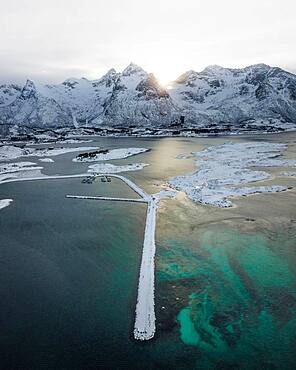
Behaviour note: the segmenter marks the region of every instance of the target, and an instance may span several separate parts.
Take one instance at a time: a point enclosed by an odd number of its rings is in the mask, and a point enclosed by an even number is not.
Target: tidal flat
[[[138,278],[144,230],[145,206],[88,202],[77,202],[65,198],[65,193],[132,197],[130,189],[115,181],[110,184],[82,184],[79,179],[1,185],[1,198],[13,199],[12,203],[0,211],[0,229],[1,293],[0,318],[2,327],[0,361],[4,368],[162,369],[293,369],[296,357],[296,190],[296,178],[279,176],[287,167],[263,168],[271,174],[270,178],[260,181],[260,185],[284,185],[293,188],[281,193],[256,194],[231,199],[235,207],[224,209],[192,202],[180,192],[175,199],[161,200],[157,217],[156,246],[156,337],[148,343],[136,343],[132,337]],[[116,166],[142,162],[150,165],[139,171],[129,172],[125,175],[149,193],[157,193],[171,177],[187,174],[195,169],[190,153],[227,142],[265,141],[288,144],[284,157],[288,159],[296,159],[296,133],[265,135],[201,138],[95,138],[91,145],[107,148],[144,147],[152,150],[130,158],[109,161]],[[74,154],[68,153],[54,158],[55,163],[42,163],[44,174],[63,174],[86,173],[89,164],[72,162]],[[179,154],[186,154],[189,158],[177,159]]]

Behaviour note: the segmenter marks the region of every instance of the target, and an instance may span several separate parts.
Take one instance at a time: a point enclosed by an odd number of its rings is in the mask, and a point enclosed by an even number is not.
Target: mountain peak
[[[117,73],[115,69],[113,68],[112,68],[104,75],[113,75]]]
[[[114,77],[116,74],[117,76],[117,73],[115,69],[114,68],[110,68],[112,69],[108,70],[108,72],[99,79],[108,79]]]
[[[29,79],[27,79],[26,83],[23,88],[21,93],[21,97],[25,99],[30,98],[30,97],[35,95],[36,93],[36,87],[33,81]]]
[[[143,69],[143,68],[132,62],[123,70],[122,74],[123,76],[127,76],[138,73],[145,74],[145,75],[147,74]]]
[[[179,76],[176,80],[172,82],[172,85],[177,84],[181,84],[191,82],[197,79],[199,75],[198,72],[197,72],[193,70],[190,70],[186,72]]]
[[[118,74],[114,68],[111,68],[106,74],[102,76],[99,80],[93,81],[93,83],[105,84],[108,88],[109,87],[115,82],[118,77]]]
[[[225,73],[227,70],[228,69],[218,65],[210,65],[206,67],[201,73],[202,74],[218,74]]]
[[[260,63],[252,65],[251,65],[246,68],[249,68],[264,69],[271,69],[272,67],[264,63]]]
[[[24,87],[25,88],[34,88],[35,90],[35,86],[34,81],[33,81],[29,79],[28,78]]]

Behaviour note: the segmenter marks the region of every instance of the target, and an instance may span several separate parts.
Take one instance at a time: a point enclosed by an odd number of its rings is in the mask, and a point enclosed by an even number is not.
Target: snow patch
[[[178,154],[175,158],[176,159],[189,159],[191,156],[190,155],[181,153],[182,154]]]
[[[36,163],[32,162],[16,162],[12,163],[0,164],[0,174],[4,174],[16,172],[21,171],[19,170],[28,171],[38,169],[43,169],[43,167],[36,167]]]
[[[14,200],[10,199],[0,199],[0,210],[10,205],[10,203]]]
[[[12,163],[2,164],[0,166],[0,182],[10,179],[24,178],[31,177],[36,177],[42,176],[41,171],[43,167],[36,166],[36,163],[32,162],[14,162],[16,163]]]
[[[55,161],[53,159],[49,158],[40,158],[39,161],[42,162],[48,163],[52,163]]]
[[[282,172],[281,171],[280,176],[291,177],[295,177],[296,175],[296,171],[292,171],[288,172]]]
[[[139,163],[131,164],[120,166],[115,165],[106,163],[99,163],[101,164],[97,164],[91,165],[89,167],[88,172],[93,173],[105,174],[112,173],[117,173],[131,171],[142,170],[145,166],[149,165],[144,163]]]
[[[162,199],[167,198],[175,198],[177,195],[177,191],[173,190],[161,190],[161,191],[152,195],[152,196],[157,202]]]

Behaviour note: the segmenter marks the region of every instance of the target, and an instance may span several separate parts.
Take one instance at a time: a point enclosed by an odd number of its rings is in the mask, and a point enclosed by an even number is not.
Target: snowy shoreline
[[[77,134],[73,132],[69,134],[65,138],[74,139],[73,142],[66,140],[55,140],[47,142],[46,141],[42,142],[42,141],[35,143],[28,140],[18,142],[33,146],[56,144],[75,144],[91,142],[96,138],[167,138],[211,138],[215,137],[220,138],[229,138],[239,136],[239,137],[243,136],[274,135],[296,132],[296,127],[286,127],[283,129],[278,129],[274,128],[272,131],[263,129],[257,130],[248,129],[235,131],[235,130],[227,132],[226,131],[202,133],[196,133],[187,130],[178,134],[172,134],[172,132],[165,129],[161,129],[154,133],[130,132],[126,133],[108,132],[109,128],[106,132],[82,133]],[[2,139],[2,143],[6,145],[12,145],[16,143],[4,137]],[[196,128],[192,127],[192,131]]]
[[[247,184],[270,179],[271,175],[264,171],[251,169],[254,167],[276,167],[283,166],[292,167],[296,166],[296,160],[282,158],[283,154],[288,147],[284,144],[261,142],[254,142],[238,143],[228,142],[221,145],[211,146],[199,152],[192,153],[195,158],[195,163],[197,170],[187,175],[174,177],[169,181],[169,185],[177,190],[185,192],[188,197],[193,201],[223,208],[234,206],[228,198],[258,193],[275,192],[285,191],[289,187],[281,185],[257,186],[250,187],[242,186]]]
[[[94,150],[100,149],[97,147],[86,147],[64,148],[45,148],[41,149],[35,148],[22,148],[17,146],[11,145],[0,146],[0,162],[12,160],[24,157],[47,157],[56,156],[69,153],[76,152],[80,152]]]

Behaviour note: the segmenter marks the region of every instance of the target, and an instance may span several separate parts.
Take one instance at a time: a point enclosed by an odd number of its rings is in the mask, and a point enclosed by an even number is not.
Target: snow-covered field
[[[81,152],[95,150],[100,149],[97,147],[86,147],[64,148],[51,148],[53,149],[47,148],[42,149],[36,148],[21,148],[16,146],[10,145],[5,145],[0,147],[0,161],[4,161],[16,159],[22,157],[34,156],[39,157],[49,157],[74,152]]]
[[[72,160],[75,162],[87,162],[100,161],[111,160],[122,159],[148,151],[150,149],[142,148],[117,148],[119,149],[114,149],[110,150],[106,153],[99,153],[97,154],[93,157],[87,157],[85,158],[81,157],[77,157]]]
[[[263,167],[296,166],[296,160],[292,159],[286,159],[282,157],[287,147],[285,144],[281,144],[264,142],[256,142],[238,143],[228,142],[218,146],[212,146],[200,152],[194,152],[193,155],[197,158],[195,162],[198,171],[182,176],[178,176],[170,180],[169,183],[173,188],[185,192],[191,200],[204,204],[208,204],[220,207],[232,207],[232,202],[227,198],[257,193],[285,191],[288,187],[276,185],[251,187],[242,186],[250,183],[268,179],[271,175],[264,171],[251,169],[251,167]]]
[[[107,163],[100,163],[98,164],[94,164],[89,166],[88,172],[93,173],[105,174],[110,173],[117,173],[131,171],[142,170],[145,166],[149,165],[144,163],[139,163],[131,164],[120,166]]]
[[[0,199],[0,210],[10,205],[10,203],[14,200],[10,199]]]

